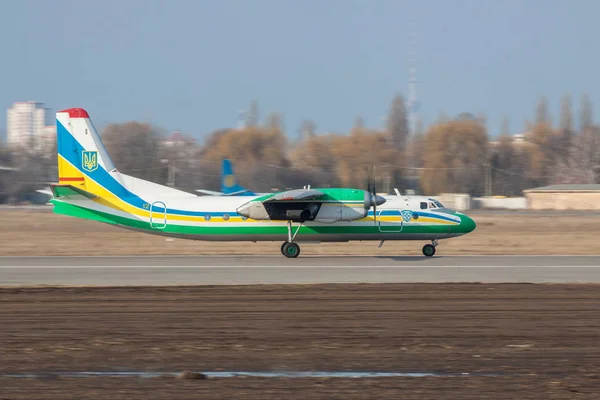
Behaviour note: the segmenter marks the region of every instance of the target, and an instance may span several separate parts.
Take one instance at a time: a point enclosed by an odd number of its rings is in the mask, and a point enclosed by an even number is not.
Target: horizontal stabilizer
[[[325,195],[324,193],[318,190],[310,189],[296,189],[294,190],[286,191],[275,195],[266,200],[268,202],[285,201],[313,200]]]
[[[236,196],[242,194],[251,192],[248,190],[244,189],[237,191],[223,194],[226,196]]]
[[[218,196],[222,196],[225,194],[222,192],[214,191],[203,189],[197,189],[194,191],[207,195]]]
[[[204,189],[196,189],[195,191],[206,195],[219,196],[236,196],[244,193],[248,193],[250,191],[246,189],[228,193],[221,192],[208,190]]]
[[[98,197],[98,196],[79,188],[75,187],[71,185],[52,185],[51,187],[53,195],[57,198],[64,197],[83,196],[89,199],[94,199]]]

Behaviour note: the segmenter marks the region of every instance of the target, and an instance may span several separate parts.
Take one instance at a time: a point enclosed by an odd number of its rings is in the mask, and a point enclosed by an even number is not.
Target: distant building
[[[46,151],[51,151],[53,147],[56,143],[56,125],[51,125],[49,126],[45,126],[43,130],[40,138],[39,145]]]
[[[566,184],[562,185],[554,185],[523,190],[528,202],[528,208],[536,210],[600,210],[600,184]]]
[[[518,134],[512,135],[512,139],[511,141],[512,145],[516,148],[522,147],[528,145],[527,137],[528,133],[520,133],[522,134]],[[493,141],[489,143],[490,147],[493,148],[497,147],[501,144],[500,143],[499,141]]]
[[[181,160],[187,160],[194,163],[198,161],[195,156],[195,155],[198,150],[195,139],[185,135],[178,131],[174,131],[159,143],[162,150],[163,157],[167,158],[173,158]]]
[[[196,140],[190,137],[184,135],[179,131],[173,131],[168,137],[162,140],[161,145],[168,147],[183,147],[196,144]]]
[[[7,118],[6,141],[7,145],[13,147],[33,147],[37,149],[45,146],[44,139],[49,137],[53,131],[55,137],[55,127],[51,126],[46,126],[46,109],[43,105],[43,103],[30,101],[30,102],[15,102],[12,107],[7,110]]]
[[[515,134],[514,136],[513,134],[513,139],[512,143],[517,146],[525,144],[527,142],[526,139],[526,134]]]

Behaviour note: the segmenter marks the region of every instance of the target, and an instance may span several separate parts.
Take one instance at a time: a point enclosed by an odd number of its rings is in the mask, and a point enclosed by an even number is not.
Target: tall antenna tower
[[[408,56],[409,68],[408,95],[408,106],[409,134],[414,134],[416,130],[418,105],[417,98],[417,51],[416,44],[417,38],[416,21],[415,17],[409,21],[409,58]]]
[[[417,53],[416,42],[417,38],[416,23],[416,18],[411,18],[409,22],[409,40],[408,63],[409,70],[408,85],[408,100],[407,104],[409,137],[416,133],[418,104],[417,101]],[[413,191],[418,189],[419,185],[419,173],[413,169],[414,165],[413,155],[410,153],[409,146],[406,146],[406,165],[408,168],[405,172],[406,181],[407,185],[407,189]]]
[[[242,109],[238,109],[240,110],[237,110],[237,129],[243,129],[246,127],[246,123],[247,111]]]

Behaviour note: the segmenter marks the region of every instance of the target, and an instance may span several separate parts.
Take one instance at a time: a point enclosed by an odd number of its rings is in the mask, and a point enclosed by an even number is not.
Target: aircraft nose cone
[[[476,224],[474,220],[471,218],[465,215],[460,215],[461,221],[460,226],[461,230],[465,233],[469,233],[476,229]]]
[[[245,217],[248,218],[250,217],[250,203],[247,203],[237,208],[236,212],[240,215]]]

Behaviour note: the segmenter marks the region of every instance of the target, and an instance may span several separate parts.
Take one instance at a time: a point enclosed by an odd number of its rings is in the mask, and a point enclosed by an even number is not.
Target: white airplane
[[[375,187],[369,183],[368,190],[352,188],[309,188],[252,196],[199,196],[120,173],[113,163],[87,112],[81,108],[71,108],[56,113],[59,183],[51,186],[53,197],[51,201],[54,213],[101,222],[146,233],[204,241],[250,242],[263,241],[282,241],[281,252],[287,258],[299,257],[301,241],[320,242],[379,241],[381,246],[384,241],[408,240],[431,241],[422,248],[424,256],[434,256],[439,240],[461,236],[473,231],[477,224],[468,216],[445,207],[438,202],[399,196],[383,197],[376,194]]]

